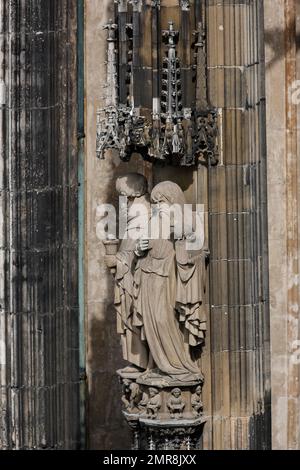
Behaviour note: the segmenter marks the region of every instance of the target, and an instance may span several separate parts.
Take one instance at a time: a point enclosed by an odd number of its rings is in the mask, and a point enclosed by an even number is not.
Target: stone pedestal
[[[135,372],[129,369],[117,371],[123,388],[123,414],[133,433],[133,450],[183,450],[200,449],[202,433],[206,419],[203,413],[202,396],[203,377],[187,382],[183,382],[164,376],[159,371]]]

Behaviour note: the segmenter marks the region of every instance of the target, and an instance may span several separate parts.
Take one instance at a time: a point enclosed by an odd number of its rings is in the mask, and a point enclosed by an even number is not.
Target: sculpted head
[[[127,388],[130,386],[131,382],[131,380],[129,379],[124,379],[123,382],[123,386]]]
[[[148,192],[148,184],[147,180],[144,175],[137,173],[129,173],[117,178],[116,184],[116,189],[119,195],[128,197],[129,198],[136,198],[140,197],[144,195]]]
[[[155,388],[149,388],[149,394],[151,398],[155,397],[158,393],[158,390]]]
[[[151,194],[151,202],[156,205],[154,214],[159,214],[162,220],[162,231],[165,230],[163,238],[167,236],[168,233],[176,233],[179,239],[182,235],[182,229],[185,199],[182,189],[175,183],[169,181],[165,181],[155,186]]]
[[[171,393],[172,393],[172,394],[175,398],[179,398],[181,395],[181,390],[178,388],[174,388],[176,389],[173,389]]]
[[[151,201],[156,204],[163,203],[170,205],[177,204],[182,206],[186,203],[184,194],[181,188],[175,183],[169,181],[165,181],[160,183],[155,186],[151,194]]]

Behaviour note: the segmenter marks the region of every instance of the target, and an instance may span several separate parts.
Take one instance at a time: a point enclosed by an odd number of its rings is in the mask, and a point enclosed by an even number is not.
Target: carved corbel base
[[[152,422],[140,420],[140,445],[139,449],[146,450],[200,450],[202,447],[202,440],[203,428],[206,420],[204,416],[197,419],[191,420],[183,420],[174,422]]]
[[[159,376],[155,373],[128,372],[121,369],[118,373],[123,389],[122,403],[124,408],[123,414],[133,433],[133,450],[198,450],[202,448],[202,434],[206,418],[203,413],[203,408],[201,397],[203,379],[199,378],[191,379],[188,383],[177,381],[168,377]]]
[[[202,447],[202,439],[203,429],[206,419],[204,416],[190,420],[162,421],[161,420],[155,421],[144,419],[139,415],[134,415],[125,411],[123,413],[125,418],[133,433],[133,437],[132,450],[200,450]]]

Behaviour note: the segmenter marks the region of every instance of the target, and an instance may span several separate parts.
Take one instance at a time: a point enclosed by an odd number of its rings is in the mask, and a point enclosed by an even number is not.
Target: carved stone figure
[[[181,395],[181,391],[179,388],[175,388],[171,391],[171,395],[168,401],[168,408],[170,412],[171,418],[176,419],[181,419],[183,415],[183,411],[185,407],[185,403]]]
[[[130,388],[131,380],[125,379],[123,382],[123,394],[121,399],[125,410],[128,410],[130,407],[130,395],[131,393]]]
[[[158,411],[160,410],[162,404],[162,400],[159,392],[158,389],[150,387],[149,392],[149,399],[146,405],[147,415],[148,418],[152,419],[156,419],[158,415]]]
[[[147,412],[146,408],[149,400],[148,396],[146,392],[145,391],[142,395],[141,401],[139,403],[139,409],[142,415],[143,413],[143,415],[147,414]]]
[[[115,283],[115,306],[117,314],[118,331],[121,335],[124,359],[129,362],[129,366],[118,371],[123,387],[122,401],[124,406],[124,415],[132,429],[137,429],[141,425],[150,426],[149,420],[156,420],[155,425],[163,428],[170,419],[182,419],[184,413],[185,420],[180,422],[185,432],[185,426],[200,426],[204,420],[202,414],[201,387],[195,388],[203,384],[203,378],[198,361],[205,338],[206,324],[205,292],[207,249],[191,250],[192,228],[178,238],[176,213],[168,226],[169,234],[165,236],[164,228],[171,218],[164,219],[171,206],[177,205],[183,216],[185,200],[184,193],[177,184],[167,181],[157,184],[149,197],[147,182],[143,175],[131,173],[117,179],[117,191],[120,196],[126,196],[126,204],[123,209],[128,217],[118,251],[107,250],[106,263],[114,271]],[[180,432],[180,427],[176,428],[176,440]],[[151,228],[151,239],[149,239],[149,228]],[[196,390],[192,398],[192,391]]]
[[[191,403],[194,413],[196,417],[201,416],[203,413],[202,393],[202,386],[198,386],[196,389],[195,393],[192,395],[191,399]]]
[[[130,380],[131,379],[124,379],[123,382],[123,391],[122,402],[126,411],[133,413],[139,413],[139,403],[141,399],[141,394],[139,385],[135,382]]]
[[[106,263],[109,268],[116,267],[115,282],[115,297],[114,302],[117,315],[117,331],[121,336],[121,340],[124,360],[128,361],[132,366],[132,370],[141,369],[146,369],[148,365],[148,347],[145,339],[141,337],[141,324],[137,317],[133,315],[133,278],[135,269],[136,257],[134,252],[136,247],[136,241],[132,233],[138,229],[142,231],[147,224],[150,212],[150,206],[147,179],[144,176],[136,173],[129,173],[117,179],[116,188],[119,195],[127,197],[128,204],[124,209],[127,213],[127,224],[123,238],[116,256],[106,256]],[[136,213],[135,206],[138,205],[144,209],[138,216]]]
[[[152,369],[154,375],[156,368],[159,375],[171,384],[175,382],[198,382],[203,378],[196,361],[191,353],[191,349],[203,344],[206,327],[206,317],[204,303],[205,281],[205,261],[207,253],[203,250],[196,252],[188,252],[186,248],[186,240],[174,240],[171,235],[171,239],[160,238],[151,240],[141,239],[137,247],[137,254],[139,258],[135,269],[134,282],[134,320],[142,329],[142,334],[148,345],[150,354],[148,369]],[[185,202],[184,194],[177,184],[170,182],[162,182],[153,189],[150,200],[157,205],[157,224],[159,222],[163,205],[178,204],[182,206]],[[151,358],[154,364],[150,368]],[[144,376],[150,376],[148,370]]]

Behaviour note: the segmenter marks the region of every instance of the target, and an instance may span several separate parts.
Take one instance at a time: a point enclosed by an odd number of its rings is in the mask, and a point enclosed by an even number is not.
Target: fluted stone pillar
[[[209,88],[211,104],[219,109],[220,135],[220,160],[218,165],[209,169],[209,234],[211,254],[210,273],[210,296],[211,318],[210,324],[211,372],[211,412],[212,420],[208,444],[215,449],[264,449],[270,447],[270,362],[268,290],[268,265],[267,248],[265,115],[263,38],[263,2],[259,0],[209,0],[207,4],[208,24],[208,56]]]
[[[0,222],[1,227],[0,270],[0,449],[62,448],[69,449],[77,447],[79,439],[78,428],[79,404],[77,266],[77,163],[76,114],[76,0],[1,0],[0,5],[0,38],[1,44],[0,59],[1,151],[0,155],[1,201]]]
[[[270,286],[272,370],[272,449],[300,449],[300,344],[299,323],[300,319],[299,260],[299,194],[300,180],[299,165],[300,61],[299,49],[300,5],[297,0],[265,0],[266,76],[267,118],[268,176],[269,234],[270,264]]]

